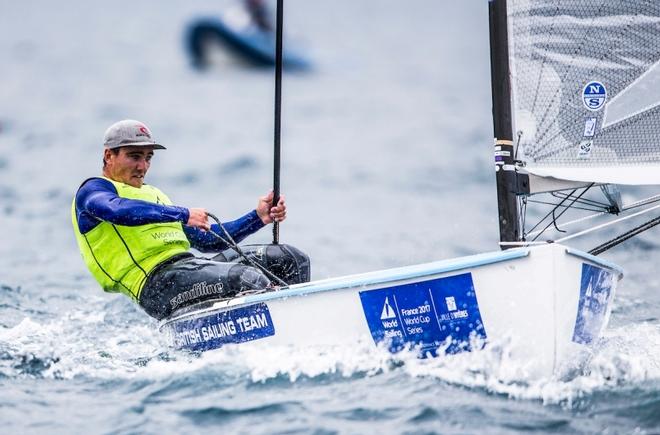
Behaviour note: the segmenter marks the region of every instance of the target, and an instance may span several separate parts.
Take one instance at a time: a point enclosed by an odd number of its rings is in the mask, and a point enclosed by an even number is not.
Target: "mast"
[[[508,40],[507,11],[506,0],[489,0],[490,45],[491,49],[491,69],[492,103],[495,146],[496,179],[500,238],[501,242],[520,241],[519,213],[517,205],[517,178],[514,163],[514,147],[512,129],[511,98]]]
[[[277,206],[280,196],[280,173],[281,151],[281,111],[282,89],[282,78],[283,24],[283,0],[277,0],[276,21],[276,58],[275,77],[274,132],[274,151],[273,190],[274,194],[272,203],[272,207]],[[273,244],[277,245],[279,242],[279,222],[273,222]]]

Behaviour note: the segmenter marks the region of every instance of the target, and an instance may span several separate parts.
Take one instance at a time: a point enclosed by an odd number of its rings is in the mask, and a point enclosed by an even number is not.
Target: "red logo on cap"
[[[149,138],[151,138],[150,134],[147,128],[143,125],[138,125],[138,130],[143,134],[139,134],[136,136],[145,136]]]

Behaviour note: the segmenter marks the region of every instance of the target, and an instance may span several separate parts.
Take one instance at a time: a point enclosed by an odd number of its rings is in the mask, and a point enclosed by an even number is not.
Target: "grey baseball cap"
[[[144,123],[134,120],[122,120],[110,126],[106,131],[104,137],[104,145],[106,148],[113,149],[125,146],[150,146],[156,149],[166,149],[165,147],[157,143],[153,140],[151,132]]]

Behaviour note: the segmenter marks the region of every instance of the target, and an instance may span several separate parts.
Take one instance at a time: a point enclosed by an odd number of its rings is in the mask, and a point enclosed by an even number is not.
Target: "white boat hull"
[[[435,355],[437,351],[452,353],[471,350],[475,343],[507,342],[513,358],[527,362],[526,366],[536,375],[552,375],[598,338],[608,322],[616,285],[624,273],[619,267],[587,254],[556,244],[537,247],[516,249],[295,285],[283,290],[226,300],[185,312],[163,321],[159,328],[169,334],[175,347],[180,349],[207,350],[227,345],[256,346],[280,345],[296,347],[346,345],[367,342],[383,345],[393,352],[415,345],[422,356]]]

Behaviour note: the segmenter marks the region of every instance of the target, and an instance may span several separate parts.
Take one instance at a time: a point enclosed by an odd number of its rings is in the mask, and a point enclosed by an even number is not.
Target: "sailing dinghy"
[[[594,345],[607,325],[617,285],[623,274],[622,269],[596,255],[659,223],[659,216],[595,247],[587,253],[567,246],[564,242],[607,224],[568,235],[561,230],[572,223],[561,220],[567,210],[593,210],[593,214],[578,219],[607,218],[621,227],[625,218],[656,210],[657,196],[628,205],[622,204],[615,184],[660,184],[660,32],[660,2],[641,2],[492,0],[489,4],[495,160],[501,251],[289,286],[276,291],[253,294],[227,300],[209,301],[180,310],[160,324],[176,348],[202,351],[227,346],[346,346],[365,342],[397,352],[408,348],[422,356],[468,351],[507,341],[512,358],[521,362],[531,376],[556,376]],[[526,218],[528,207],[537,203],[550,204],[550,211],[531,228]],[[595,191],[602,199],[587,199]]]
[[[193,21],[188,27],[185,38],[185,45],[194,66],[203,69],[210,66],[213,62],[214,57],[219,57],[215,50],[225,50],[251,65],[266,67],[272,67],[276,64],[275,41],[275,36],[272,32],[259,29],[251,20],[246,11],[241,8],[232,8],[219,17],[201,17]],[[311,67],[311,63],[301,51],[291,47],[283,55],[283,62],[284,68],[292,70],[305,70]]]

